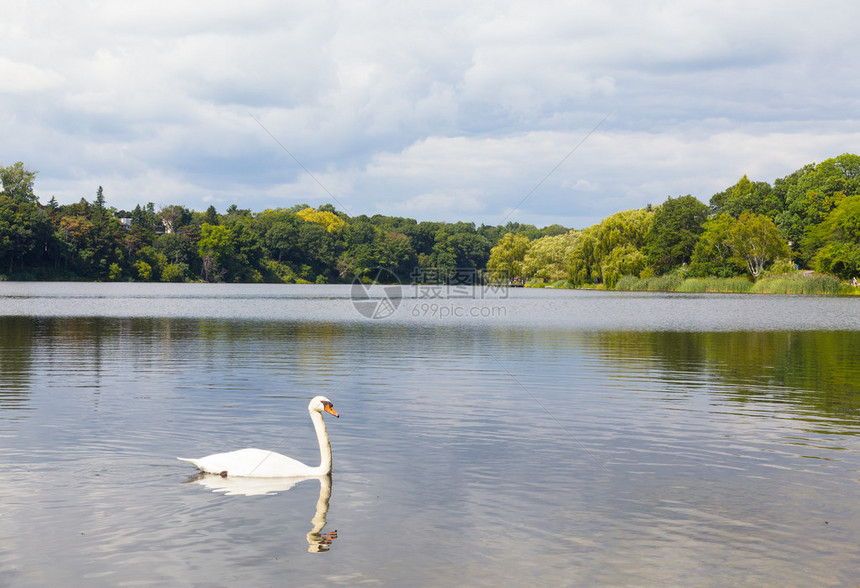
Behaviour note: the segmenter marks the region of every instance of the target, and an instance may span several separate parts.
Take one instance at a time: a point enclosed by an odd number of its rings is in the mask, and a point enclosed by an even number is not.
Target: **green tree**
[[[106,206],[106,200],[103,191],[103,187],[100,185],[97,190],[96,198],[94,204],[99,210],[105,210]]]
[[[65,269],[80,277],[91,277],[97,262],[95,243],[95,225],[84,215],[62,216],[55,234],[59,247],[59,256],[62,260]]]
[[[484,237],[476,232],[474,223],[458,222],[456,223],[441,223],[434,237],[434,244],[429,257],[432,267],[443,272],[452,272],[457,269],[466,269],[475,270],[484,268],[489,258],[491,245]]]
[[[472,231],[463,231],[454,233],[448,237],[449,241],[454,253],[456,268],[461,269],[476,270],[483,269],[487,264],[490,256],[491,244],[481,235],[474,232],[474,225],[470,223]]]
[[[710,208],[714,215],[726,213],[737,219],[744,212],[749,212],[766,215],[774,219],[784,208],[784,203],[767,182],[751,182],[745,174],[735,185],[720,193],[713,195],[710,200]]]
[[[404,227],[403,232],[409,237],[413,247],[418,255],[423,255],[429,258],[436,243],[436,237],[441,227],[441,223],[435,222],[425,222],[427,221],[410,226]]]
[[[233,255],[223,261],[231,280],[243,282],[258,282],[262,280],[261,267],[265,253],[258,232],[253,229],[254,221],[250,215],[244,215],[228,220],[233,246]]]
[[[530,241],[544,236],[544,233],[533,225],[520,223],[515,221],[509,221],[507,224],[498,228],[505,234],[510,233],[521,234],[527,237]]]
[[[210,205],[205,212],[203,216],[203,221],[200,225],[205,224],[216,225],[220,224],[220,218],[214,206],[215,205]]]
[[[94,206],[101,211],[106,211],[107,207],[106,199],[104,195],[103,187],[99,184],[96,194],[96,198],[94,202]]]
[[[317,276],[327,274],[334,277],[337,271],[337,261],[343,250],[343,243],[340,232],[328,231],[324,225],[316,222],[307,222],[303,221],[298,224],[296,255],[293,260],[299,267],[299,273],[304,280],[315,281]]]
[[[154,210],[154,204],[151,202],[144,207],[137,205],[131,214],[132,228],[137,227],[150,233],[154,234],[161,224]]]
[[[190,265],[194,260],[197,254],[197,251],[192,243],[190,238],[186,233],[166,233],[157,237],[152,246],[157,251],[164,255],[169,263],[182,263]]]
[[[441,272],[449,272],[457,269],[457,257],[455,244],[452,235],[444,229],[440,229],[436,235],[435,240],[429,260],[432,267]]]
[[[28,254],[37,250],[37,246],[41,244],[44,250],[51,233],[51,223],[47,215],[32,202],[11,197],[4,192],[0,196],[0,263],[0,267],[8,267],[9,274],[13,272],[15,261],[23,270],[24,260]]]
[[[810,248],[805,245],[804,241],[812,227],[822,222],[844,197],[860,194],[860,156],[852,154],[844,154],[834,158],[828,159],[818,164],[810,164],[774,183],[774,191],[783,196],[785,203],[785,210],[776,216],[775,221],[785,239],[792,241],[796,249],[801,252],[800,262],[807,263],[811,260],[804,255]]]
[[[131,213],[131,225],[125,235],[125,244],[128,255],[130,259],[134,259],[138,251],[144,247],[152,245],[156,237],[156,229],[160,226],[160,222],[155,213],[153,203],[148,203],[144,208],[138,204]]]
[[[389,270],[396,274],[405,276],[415,265],[417,261],[417,257],[409,237],[402,233],[394,231],[388,231],[384,233],[380,243],[379,252],[379,265]]]
[[[729,277],[737,275],[745,269],[745,265],[738,266],[735,262],[729,236],[737,220],[727,213],[722,213],[717,216],[706,221],[703,232],[698,239],[692,255],[689,270],[691,275],[702,277],[712,276],[723,277]]]
[[[37,245],[42,244],[42,250],[47,249],[47,242],[51,234],[51,223],[46,213],[38,207],[38,202],[33,192],[33,188],[37,172],[27,170],[21,161],[6,167],[0,167],[0,267],[8,267],[10,274],[14,269],[15,261],[23,269],[25,258],[38,251]]]
[[[371,268],[378,267],[380,263],[378,254],[379,252],[378,243],[384,232],[365,216],[363,218],[355,219],[345,228],[346,249],[338,261],[339,274],[344,277],[364,276]]]
[[[3,194],[15,201],[27,203],[36,203],[37,199],[33,191],[35,177],[38,172],[27,170],[21,161],[6,167],[0,167],[0,184],[2,184],[2,194]]]
[[[166,234],[174,233],[183,227],[191,223],[192,219],[191,211],[180,205],[169,205],[162,208],[158,215],[158,218],[163,226]]]
[[[844,198],[822,223],[812,228],[806,241],[806,255],[813,260],[813,266],[818,272],[835,274],[846,280],[860,275],[860,195]]]
[[[298,238],[298,223],[301,222],[295,214],[283,209],[268,209],[256,215],[251,228],[257,232],[259,240],[266,256],[279,263],[284,262],[297,256]]]
[[[707,206],[694,197],[688,195],[673,199],[669,197],[665,203],[655,209],[644,249],[652,266],[661,274],[681,265],[690,262],[693,252],[708,216],[709,210]]]
[[[99,186],[96,193],[96,198],[91,206],[82,199],[83,210],[93,226],[91,239],[92,257],[92,269],[89,277],[100,279],[109,279],[111,264],[122,262],[124,257],[122,248],[123,238],[118,219],[111,215],[106,205],[106,200],[102,186]]]
[[[146,277],[138,270],[139,278],[144,281],[157,281],[161,280],[163,272],[169,263],[165,254],[160,252],[152,246],[147,246],[138,251],[136,258],[135,267],[142,267],[138,264],[142,262],[148,269],[144,272]]]
[[[188,264],[182,263],[171,263],[166,265],[161,275],[161,281],[166,282],[185,282],[190,272]]]
[[[373,221],[364,215],[350,221],[345,228],[345,251],[338,260],[337,265],[341,277],[365,275],[372,268],[381,267],[405,277],[416,263],[416,255],[408,236],[393,230],[385,230],[378,225],[389,227],[396,225],[382,222],[377,217]]]
[[[541,230],[541,234],[545,237],[557,236],[564,235],[569,233],[569,229],[559,224],[555,224],[548,226]]]

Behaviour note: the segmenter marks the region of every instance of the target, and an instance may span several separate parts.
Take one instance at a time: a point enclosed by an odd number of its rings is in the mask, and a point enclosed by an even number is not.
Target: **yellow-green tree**
[[[624,245],[616,247],[606,256],[602,259],[600,267],[602,279],[605,285],[609,288],[614,288],[620,278],[625,275],[639,275],[642,270],[646,267],[646,257],[641,250],[628,243]]]
[[[639,273],[645,266],[645,257],[640,250],[645,246],[654,213],[645,209],[635,209],[616,213],[598,224],[584,229],[574,245],[568,259],[568,270],[569,280],[575,284],[597,281],[608,282],[610,288],[621,275]]]
[[[235,249],[231,230],[224,226],[204,223],[201,228],[201,237],[198,243],[198,252],[202,261],[204,278],[210,282],[218,280],[224,275],[223,266],[226,260],[233,255]]]
[[[487,267],[494,279],[517,279],[523,277],[523,263],[530,246],[530,240],[522,234],[506,233],[496,246],[491,249]]]
[[[599,257],[607,256],[614,248],[630,244],[639,250],[646,244],[654,213],[645,209],[634,209],[616,213],[605,219],[597,225],[595,236],[597,241],[596,246],[596,252]]]
[[[523,276],[528,279],[535,278],[550,282],[567,279],[569,258],[580,235],[579,231],[572,231],[559,235],[544,237],[531,242],[523,261]]]
[[[595,235],[597,231],[597,225],[584,229],[573,247],[568,258],[568,280],[574,284],[579,285],[592,282],[599,279],[600,275],[599,268],[595,262],[595,253],[597,242]]]

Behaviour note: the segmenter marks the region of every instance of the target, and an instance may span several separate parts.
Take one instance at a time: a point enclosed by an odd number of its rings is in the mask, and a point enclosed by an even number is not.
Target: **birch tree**
[[[761,274],[767,264],[779,257],[788,257],[790,252],[788,246],[781,236],[774,222],[767,216],[746,212],[741,215],[729,232],[729,243],[733,252],[733,257],[740,263],[745,264],[751,275],[756,278]]]

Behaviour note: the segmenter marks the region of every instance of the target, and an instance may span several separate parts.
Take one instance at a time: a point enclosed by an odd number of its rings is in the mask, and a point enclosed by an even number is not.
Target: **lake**
[[[466,287],[310,285],[0,283],[0,584],[7,586],[475,585],[795,586],[856,585],[860,579],[860,305],[856,298],[749,295],[694,295]],[[306,407],[311,396],[329,396],[341,418],[325,417],[335,458],[332,478],[264,484],[195,475],[195,468],[175,459],[249,447],[272,449],[316,466],[320,456]]]

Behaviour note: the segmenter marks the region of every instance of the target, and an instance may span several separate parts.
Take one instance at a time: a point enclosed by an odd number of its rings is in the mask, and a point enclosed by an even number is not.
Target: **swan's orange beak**
[[[324,410],[329,413],[339,418],[339,417],[338,413],[334,410],[332,404],[324,404]]]

